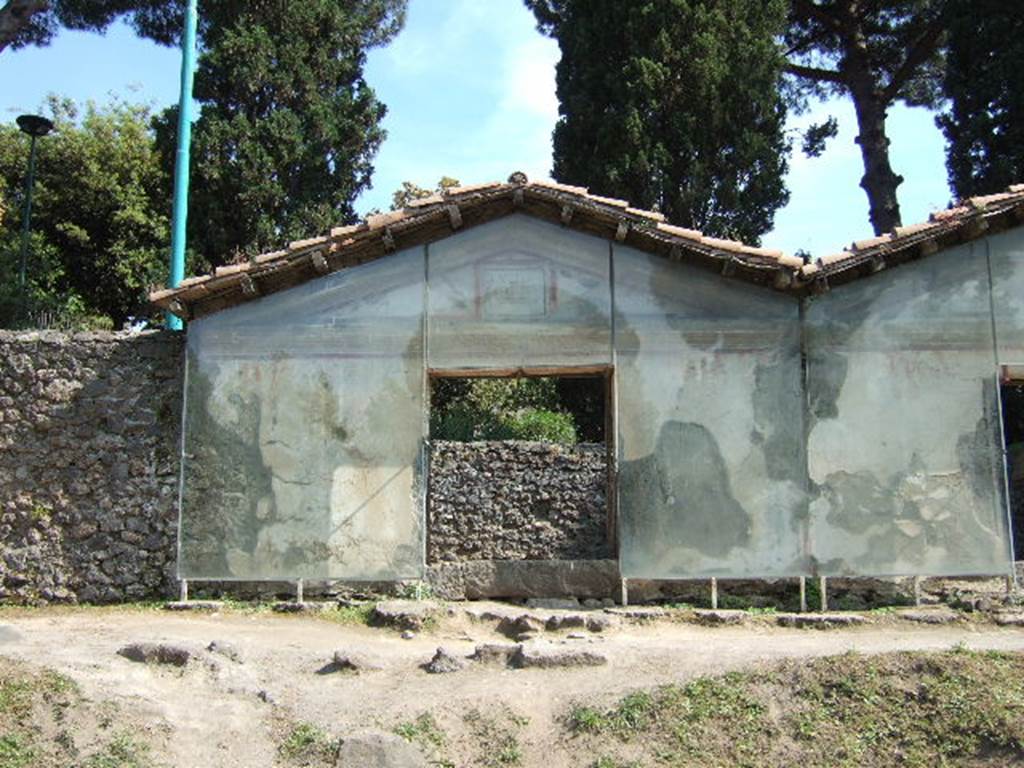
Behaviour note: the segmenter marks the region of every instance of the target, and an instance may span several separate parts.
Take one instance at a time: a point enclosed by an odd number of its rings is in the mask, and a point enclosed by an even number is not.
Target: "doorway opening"
[[[1004,372],[1001,388],[1003,427],[1009,496],[1008,501],[1012,534],[1014,546],[1014,561],[1024,560],[1024,378],[1010,377]]]
[[[464,561],[527,560],[600,560],[614,558],[614,426],[612,416],[613,375],[610,367],[579,369],[543,369],[430,371],[430,443],[427,496],[427,564]]]

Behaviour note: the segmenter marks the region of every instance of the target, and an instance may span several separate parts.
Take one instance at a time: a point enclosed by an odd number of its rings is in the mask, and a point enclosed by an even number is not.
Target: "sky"
[[[364,76],[389,109],[383,125],[389,133],[376,158],[373,186],[357,200],[357,211],[389,208],[392,193],[407,179],[427,188],[447,174],[466,184],[506,179],[513,171],[524,171],[530,179],[548,178],[551,166],[551,133],[559,113],[553,72],[559,58],[557,43],[537,33],[532,15],[519,0],[410,0],[406,26],[390,45],[370,51]],[[48,93],[104,103],[114,96],[160,109],[178,100],[181,52],[137,38],[129,28],[119,23],[103,34],[62,31],[51,46],[0,52],[0,122],[12,122],[18,114],[39,110]],[[786,181],[791,193],[790,203],[776,214],[774,230],[763,237],[763,245],[792,253],[802,249],[820,257],[871,235],[866,197],[858,185],[862,171],[852,104],[839,100],[815,104],[808,114],[790,117],[792,131],[834,114],[841,129],[822,157],[811,159],[794,152]],[[926,219],[929,213],[946,207],[951,197],[946,181],[943,138],[928,110],[898,106],[890,110],[888,123],[893,168],[906,179],[898,192],[905,224]]]

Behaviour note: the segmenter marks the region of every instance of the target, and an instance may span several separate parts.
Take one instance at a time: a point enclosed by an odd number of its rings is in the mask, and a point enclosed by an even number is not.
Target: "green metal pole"
[[[188,0],[182,46],[182,63],[178,126],[178,136],[176,160],[169,287],[177,287],[184,278],[184,271],[189,180],[189,155],[191,140],[192,112],[192,97],[196,52],[196,38],[198,14],[196,0]],[[166,317],[167,328],[181,331],[183,324],[180,318],[169,312]]]
[[[26,199],[23,217],[19,272],[19,288],[21,307],[21,314],[23,321],[27,316],[28,303],[26,278],[27,266],[27,257],[29,241],[36,154],[36,146],[37,136],[31,135],[30,154],[26,184]]]

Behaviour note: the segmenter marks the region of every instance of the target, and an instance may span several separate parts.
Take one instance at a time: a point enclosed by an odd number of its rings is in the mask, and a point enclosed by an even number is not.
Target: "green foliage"
[[[153,145],[148,108],[115,100],[101,107],[90,102],[82,111],[72,101],[51,97],[47,109],[56,124],[56,132],[38,141],[31,238],[27,272],[31,324],[70,328],[122,326],[129,318],[146,315],[146,289],[163,275],[169,232],[168,210],[163,192],[167,179]],[[0,126],[0,179],[9,205],[3,211],[0,230],[0,325],[11,327],[20,321],[17,281],[24,182],[28,161],[29,141],[15,126]]]
[[[8,2],[0,6],[0,51],[9,46],[15,49],[31,45],[44,45],[49,44],[60,28],[79,30],[103,31],[117,18],[124,16],[137,27],[154,24],[172,15],[177,2],[173,0],[52,0],[48,2]],[[14,6],[35,6],[26,14]]]
[[[23,738],[13,734],[2,734],[0,738],[0,768],[26,768],[34,763],[36,756],[36,752]]]
[[[148,757],[148,746],[137,741],[127,734],[119,734],[98,752],[85,761],[83,768],[144,768],[151,764]]]
[[[577,442],[576,431],[571,414],[557,412],[545,410],[526,410],[510,415],[504,423],[510,437],[505,439],[551,442],[571,445]]]
[[[518,739],[517,730],[527,724],[528,720],[518,716],[505,706],[499,706],[492,712],[486,714],[474,709],[466,713],[463,718],[474,740],[479,746],[478,754],[472,764],[484,768],[503,768],[520,765],[522,760],[522,752]]]
[[[901,653],[867,657],[853,653],[819,659],[783,663],[768,670],[699,678],[685,683],[631,694],[610,710],[576,703],[564,721],[569,732],[601,757],[596,766],[621,766],[617,745],[629,742],[623,753],[670,765],[804,766],[808,768],[881,766],[990,765],[1015,764],[1024,752],[1024,722],[1019,715],[1024,702],[1024,658],[1019,654],[976,652],[961,648],[946,653]]]
[[[423,712],[413,721],[408,721],[401,723],[394,728],[394,733],[411,743],[419,743],[427,747],[438,748],[442,747],[446,741],[444,732],[429,712]]]
[[[433,190],[423,188],[412,182],[404,181],[400,189],[394,192],[392,198],[392,210],[402,209],[414,200],[426,198],[434,194],[440,194],[448,189],[459,186],[460,180],[443,175]]]
[[[995,0],[951,0],[949,43],[944,83],[950,107],[936,119],[947,140],[947,167],[950,185],[958,196],[963,198],[997,192],[1024,179],[1024,69],[1020,65],[1024,52],[1024,17],[1018,4]]]
[[[945,9],[948,0],[892,0],[870,3],[832,2],[821,3],[810,0],[791,0],[789,18],[782,41],[788,60],[786,71],[794,77],[787,83],[786,94],[791,107],[799,111],[806,107],[808,97],[842,96],[853,99],[859,130],[857,138],[865,171],[861,183],[868,197],[871,221],[876,234],[887,233],[902,222],[896,192],[903,179],[891,168],[886,130],[887,108],[898,100],[912,106],[936,107],[942,100],[941,75]],[[834,129],[827,123],[811,126],[804,138],[805,150],[811,157],[820,153]]]
[[[560,118],[554,131],[554,176],[561,182],[586,186],[599,193],[627,199],[637,206],[661,211],[671,222],[715,235],[755,242],[771,228],[775,211],[789,200],[783,180],[787,167],[788,142],[784,133],[785,107],[780,94],[782,58],[774,38],[782,34],[787,4],[782,0],[751,3],[744,0],[648,0],[626,3],[616,0],[524,0],[537,18],[539,28],[557,40],[562,54],[556,73]]]
[[[293,764],[306,765],[316,761],[332,761],[336,756],[339,746],[338,742],[317,726],[304,722],[299,722],[289,731],[278,747],[278,753],[285,760]]]
[[[581,438],[577,428],[577,414],[572,403],[562,399],[558,378],[443,379],[435,381],[432,400],[431,421],[431,435],[436,439],[462,441],[485,440],[524,440],[574,444]],[[602,392],[600,380],[591,380],[591,390]],[[598,405],[588,401],[583,405]]]
[[[193,132],[189,227],[189,245],[213,266],[247,253],[255,253],[356,219],[352,201],[370,183],[373,157],[385,135],[380,123],[386,111],[362,76],[367,48],[389,41],[404,21],[405,0],[314,0],[286,3],[245,3],[234,0],[215,0],[204,4],[200,32],[201,48],[194,93],[203,110]],[[159,120],[158,134],[165,167],[172,167],[178,110],[171,108]]]

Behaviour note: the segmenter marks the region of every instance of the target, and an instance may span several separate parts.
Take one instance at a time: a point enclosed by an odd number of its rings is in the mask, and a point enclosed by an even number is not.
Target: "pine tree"
[[[792,0],[785,40],[788,60],[787,72],[794,76],[797,88],[794,94],[798,102],[808,96],[839,95],[853,99],[859,130],[857,139],[865,171],[860,184],[868,196],[871,222],[877,235],[887,232],[902,224],[896,190],[904,179],[893,171],[889,156],[889,139],[886,134],[886,111],[898,100],[912,106],[934,107],[941,99],[941,49],[945,26],[945,0]]]
[[[953,0],[950,16],[950,35],[944,83],[950,106],[937,120],[947,139],[947,166],[950,185],[959,197],[998,192],[1013,183],[1024,182],[1024,66],[1024,5],[997,0]]]
[[[554,177],[562,182],[586,186],[601,194],[624,198],[641,207],[659,210],[673,223],[752,242],[771,228],[775,211],[789,200],[783,179],[787,166],[788,142],[783,131],[785,110],[779,87],[783,62],[775,40],[782,34],[787,5],[783,0],[753,3],[741,0],[524,0],[537,19],[539,29],[558,41],[562,55],[556,71],[560,116],[554,132]]]
[[[405,0],[304,0],[300,2],[212,0],[201,5],[200,30],[201,50],[194,93],[203,110],[194,128],[189,221],[189,245],[213,265],[245,252],[250,254],[354,220],[353,200],[370,183],[373,157],[385,134],[380,124],[386,110],[363,78],[366,49],[390,41],[404,22]],[[167,167],[173,163],[176,109],[167,110],[158,131]]]
[[[177,0],[9,0],[0,7],[0,53],[9,46],[15,49],[31,45],[45,45],[49,43],[59,28],[99,31],[105,30],[117,17],[125,17],[137,27],[144,25],[154,29],[158,27],[166,28],[168,18],[175,16]]]

